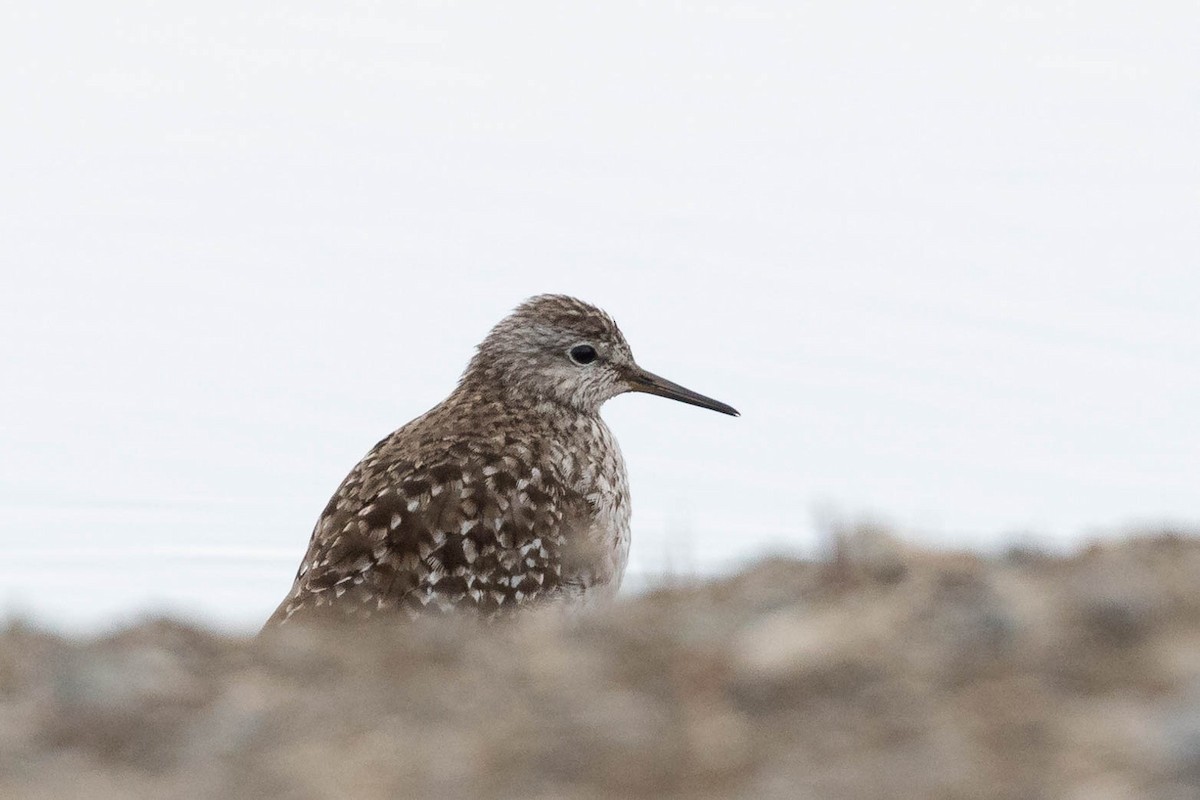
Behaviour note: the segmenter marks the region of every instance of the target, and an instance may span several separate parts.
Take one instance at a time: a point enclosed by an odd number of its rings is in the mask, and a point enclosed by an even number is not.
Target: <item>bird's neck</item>
[[[578,427],[579,423],[599,419],[599,412],[580,409],[550,396],[536,394],[514,384],[476,375],[466,374],[444,404],[452,408],[473,409],[489,409],[497,415],[512,419],[526,419],[537,422],[541,426],[559,427],[565,430]]]

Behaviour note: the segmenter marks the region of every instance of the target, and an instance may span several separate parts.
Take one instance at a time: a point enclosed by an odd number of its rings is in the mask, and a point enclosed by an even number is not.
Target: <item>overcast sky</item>
[[[1194,2],[864,3],[284,3],[37,3],[12,0],[0,12],[0,269],[0,608],[83,628],[168,608],[245,628],[261,622],[287,590],[316,516],[344,474],[377,439],[443,399],[488,328],[529,294],[571,292],[612,312],[644,367],[740,408],[740,420],[642,395],[616,399],[605,412],[626,453],[634,496],[633,572],[722,568],[774,549],[814,550],[820,517],[877,517],[936,544],[990,547],[1015,537],[1056,547],[1129,525],[1200,522],[1200,51]]]

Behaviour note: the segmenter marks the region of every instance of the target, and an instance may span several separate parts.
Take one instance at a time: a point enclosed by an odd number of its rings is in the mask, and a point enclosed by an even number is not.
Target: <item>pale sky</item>
[[[0,608],[68,627],[93,628],[163,608],[246,629],[261,622],[287,590],[316,516],[344,474],[374,442],[445,397],[485,331],[525,297],[546,291],[573,293],[613,313],[644,367],[740,408],[739,420],[644,395],[615,399],[604,414],[623,445],[634,493],[634,573],[722,569],[774,550],[814,551],[819,517],[884,519],[914,538],[949,546],[994,547],[1015,538],[1056,548],[1133,525],[1200,522],[1200,53],[1195,3],[444,3],[201,4],[12,2],[0,10],[0,269]]]

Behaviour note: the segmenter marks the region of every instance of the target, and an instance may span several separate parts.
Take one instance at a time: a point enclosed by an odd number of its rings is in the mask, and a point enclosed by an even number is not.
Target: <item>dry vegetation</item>
[[[773,560],[725,579],[658,590],[574,623],[539,614],[485,630],[461,622],[335,630],[289,629],[258,639],[229,637],[171,622],[153,622],[95,641],[72,641],[17,625],[0,634],[0,798],[601,798],[1061,798],[1200,798],[1200,540],[1162,534],[1098,547],[1064,559],[1017,552],[1002,560],[914,551],[876,533],[851,537],[830,565]]]

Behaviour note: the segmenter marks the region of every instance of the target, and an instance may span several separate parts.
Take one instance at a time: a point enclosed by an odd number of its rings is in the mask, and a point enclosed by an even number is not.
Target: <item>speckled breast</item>
[[[631,512],[627,473],[618,443],[608,427],[597,415],[573,419],[565,437],[552,446],[551,453],[563,484],[586,500],[587,517],[574,522],[567,534],[572,546],[568,564],[564,566],[566,592],[578,600],[590,602],[610,599],[618,590],[627,565],[630,542],[630,522]]]

